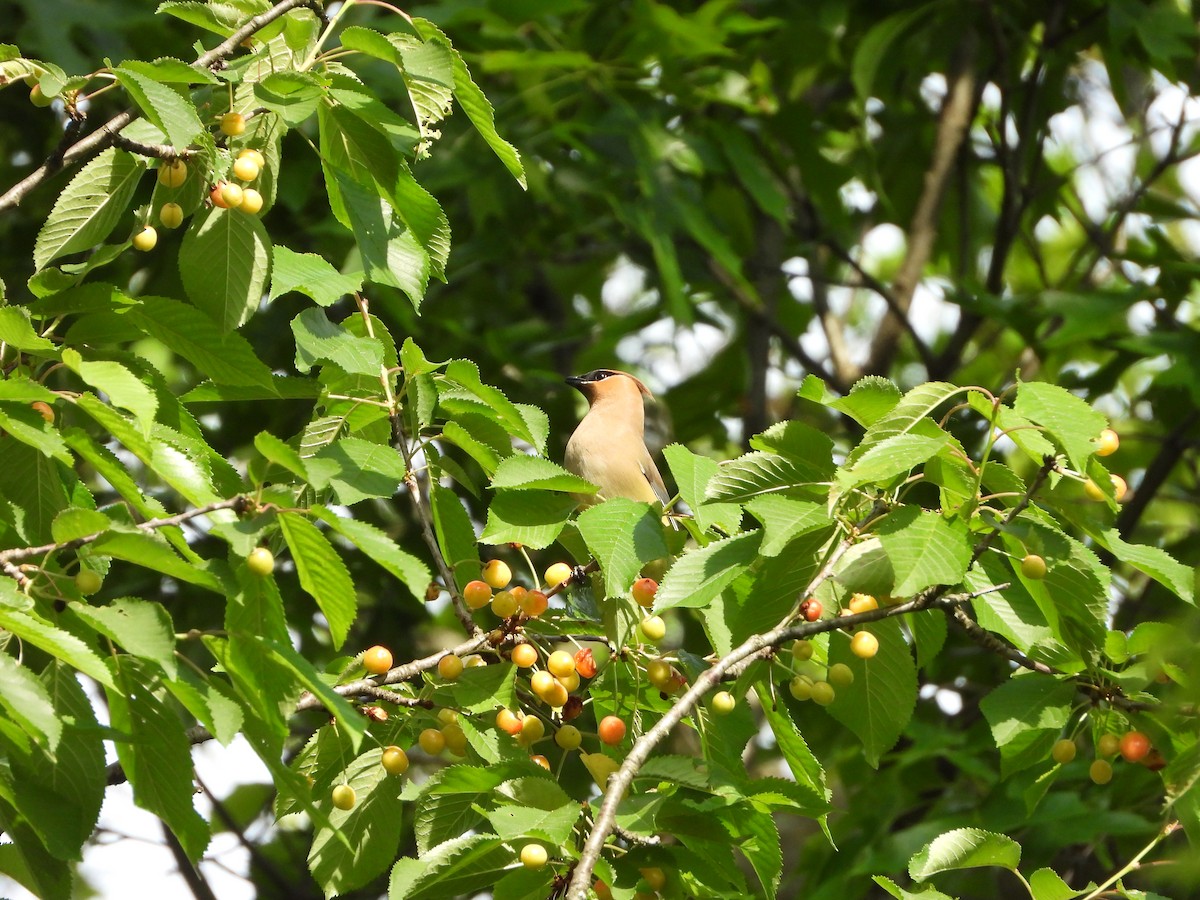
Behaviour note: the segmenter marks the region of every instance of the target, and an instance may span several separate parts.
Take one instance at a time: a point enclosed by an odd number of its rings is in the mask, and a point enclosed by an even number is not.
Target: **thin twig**
[[[27,194],[60,169],[90,155],[100,152],[113,144],[116,136],[140,116],[134,109],[127,109],[112,118],[89,135],[73,144],[63,152],[57,152],[37,169],[12,187],[0,197],[0,212],[18,205]],[[318,0],[282,0],[269,10],[250,19],[227,39],[199,57],[193,65],[208,68],[232,55],[246,39],[263,27],[294,9],[302,7],[319,8]]]

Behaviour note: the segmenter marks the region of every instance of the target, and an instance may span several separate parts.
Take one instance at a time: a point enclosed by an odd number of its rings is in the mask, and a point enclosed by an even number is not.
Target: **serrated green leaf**
[[[1178,562],[1161,548],[1125,542],[1116,528],[1093,535],[1101,545],[1124,563],[1133,567],[1152,578],[1186,602],[1195,605],[1195,570]]]
[[[38,411],[23,406],[0,409],[0,431],[33,448],[43,455],[57,460],[69,466],[73,465],[73,459],[60,433],[54,425],[45,421]]]
[[[759,551],[765,557],[777,556],[787,545],[797,537],[828,526],[831,521],[825,505],[778,494],[769,494],[752,499],[745,508],[763,524],[766,534]]]
[[[34,252],[35,269],[41,270],[51,261],[59,257],[89,249],[105,240],[128,211],[134,190],[145,167],[141,158],[120,149],[110,148],[99,154],[79,171],[60,195],[37,237]]]
[[[579,515],[577,523],[581,535],[593,557],[599,562],[604,580],[606,597],[625,596],[644,564],[667,556],[668,550],[664,537],[660,513],[649,504],[641,503],[624,498],[614,498],[588,508]]]
[[[775,737],[779,750],[790,770],[797,786],[803,790],[807,798],[809,814],[815,817],[826,814],[830,808],[831,793],[826,784],[825,772],[791,719],[783,709],[776,707],[767,687],[761,682],[754,687],[761,702],[765,719]]]
[[[223,331],[214,324],[213,320],[193,307],[167,297],[143,297],[139,305],[126,311],[125,317],[144,331],[193,364],[201,373],[219,384],[243,386],[271,387],[272,371],[258,357],[250,343],[237,333]]]
[[[357,607],[357,600],[352,580],[344,562],[321,532],[306,517],[293,513],[283,513],[278,518],[283,535],[293,556],[302,588],[313,597],[328,623],[334,648],[342,645],[354,620]]]
[[[198,861],[210,839],[209,826],[193,807],[194,794],[190,748],[175,711],[167,708],[154,692],[155,679],[148,670],[127,658],[117,670],[116,684],[107,691],[110,718],[113,727],[130,735],[130,741],[116,741],[118,757],[133,789],[135,803],[158,816],[169,826],[192,862]]]
[[[844,413],[864,427],[868,427],[895,408],[902,396],[900,391],[892,381],[879,376],[866,376],[855,383],[845,398],[831,399],[825,405]]]
[[[251,317],[260,304],[270,269],[270,241],[260,220],[237,210],[214,207],[199,213],[187,230],[179,250],[178,259],[181,278],[189,299],[218,324],[223,332],[233,332]]]
[[[537,439],[530,429],[519,409],[497,388],[485,384],[481,381],[477,364],[469,360],[457,359],[446,364],[445,375],[448,380],[461,387],[473,396],[487,405],[510,434],[533,445],[538,443]]]
[[[148,435],[153,424],[158,407],[158,400],[154,392],[135,376],[130,370],[120,363],[109,361],[84,361],[76,350],[68,348],[63,350],[63,362],[86,383],[107,395],[112,405],[125,409],[132,413],[140,425],[143,433]]]
[[[405,475],[405,466],[398,452],[390,446],[352,437],[344,437],[323,448],[306,460],[306,468],[312,485],[319,490],[332,489],[338,501],[346,506],[368,498],[390,498],[398,491]]]
[[[1073,467],[1080,472],[1086,472],[1088,459],[1095,450],[1094,441],[1107,423],[1105,416],[1091,407],[1088,403],[1058,385],[1036,382],[1021,382],[1013,408],[1016,413],[1041,426],[1065,451]]]
[[[150,122],[166,135],[169,144],[178,149],[185,149],[190,145],[203,128],[194,105],[183,95],[141,71],[119,66],[111,70],[126,92]]]
[[[886,517],[876,529],[881,545],[891,564],[895,582],[891,592],[898,596],[908,597],[927,587],[940,584],[955,585],[962,579],[971,557],[971,537],[965,522],[956,518],[947,520],[938,513],[909,506],[895,511]]]
[[[515,541],[533,549],[541,549],[550,545],[558,536],[578,503],[572,496],[552,491],[532,490],[506,490],[499,493],[489,505],[487,520],[479,542],[496,545]]]
[[[313,253],[298,253],[280,245],[273,247],[271,287],[269,299],[274,300],[287,293],[295,291],[306,295],[322,306],[330,306],[343,296],[360,290],[363,282],[362,273],[342,274],[321,256]]]
[[[898,434],[874,444],[867,452],[858,457],[854,464],[843,468],[838,472],[837,483],[839,490],[844,493],[862,485],[873,483],[885,484],[898,476],[906,473],[936,455],[950,440],[950,435],[943,432],[935,436],[925,436],[914,434]]]
[[[1011,678],[989,693],[980,703],[980,707],[991,728],[992,734],[1001,755],[1001,775],[1007,777],[1020,770],[1049,760],[1051,747],[1062,735],[1069,719],[1075,692],[1071,684],[1038,673]]]
[[[879,651],[870,661],[861,659],[851,652],[849,637],[841,632],[830,633],[829,662],[848,664],[854,675],[854,683],[837,689],[836,700],[826,708],[827,712],[857,735],[862,742],[866,761],[877,769],[882,755],[893,747],[911,718],[917,700],[917,675],[911,652],[895,620],[882,620],[858,627],[874,634],[879,639]]]
[[[741,510],[737,504],[705,502],[707,486],[720,468],[716,460],[697,455],[681,445],[673,444],[664,448],[663,455],[669,467],[682,499],[690,507],[701,532],[715,526],[728,535],[738,531],[741,520]]]
[[[1034,872],[1029,879],[1029,885],[1033,900],[1070,900],[1088,893],[1088,891],[1074,891],[1052,870],[1045,867]]]
[[[453,570],[457,588],[461,590],[469,581],[479,577],[480,565],[474,528],[467,513],[458,497],[452,491],[431,484],[431,504],[437,541],[444,559]]]
[[[321,507],[313,507],[312,513],[349,541],[403,584],[418,602],[424,602],[424,593],[432,577],[428,566],[416,557],[401,549],[384,531],[365,521],[337,516],[331,511]]]
[[[94,509],[78,508],[70,508],[59,514],[52,524],[52,535],[55,543],[64,543],[107,530],[112,523],[108,516]]]
[[[922,881],[939,872],[978,867],[997,866],[1013,870],[1019,866],[1021,847],[1009,837],[975,828],[962,828],[944,833],[927,844],[909,860],[909,874],[914,880]]]
[[[910,433],[936,438],[941,431],[930,417],[932,413],[952,398],[966,390],[945,382],[930,382],[918,386],[907,392],[891,410],[872,424],[858,445],[848,456],[845,464],[847,468],[852,467],[860,458],[874,447],[895,436]]]
[[[515,455],[502,459],[491,479],[491,488],[496,489],[532,489],[592,494],[598,489],[583,478],[573,475],[557,464],[544,458],[522,455]]]
[[[24,641],[59,659],[107,687],[112,685],[112,678],[106,665],[91,648],[76,636],[42,619],[33,612],[24,612],[0,607],[0,628],[6,629]]]
[[[774,453],[755,451],[743,455],[720,466],[718,472],[710,479],[705,494],[706,501],[744,503],[755,497],[776,492],[792,491],[812,485],[815,479],[813,467]]]
[[[71,603],[68,608],[78,617],[126,651],[157,664],[168,678],[177,677],[174,628],[169,614],[161,604],[128,597],[116,599],[104,606],[95,606],[85,603]]]
[[[29,735],[44,746],[52,753],[56,751],[63,732],[63,724],[56,714],[49,694],[46,688],[28,669],[6,653],[0,653],[0,704],[11,720],[19,725]]]
[[[309,479],[307,468],[298,451],[270,433],[264,431],[256,435],[254,441],[255,448],[270,462],[281,467],[297,477],[300,481],[305,482]]]
[[[28,312],[20,307],[0,306],[0,341],[15,348],[40,354],[47,353],[55,358],[58,354],[58,348],[53,342],[37,334],[32,325]]]
[[[331,362],[348,373],[375,376],[380,376],[383,359],[383,345],[378,339],[358,336],[341,326],[330,321],[322,311],[310,308],[305,310],[293,319],[291,325],[296,344],[296,366],[299,371],[306,372],[319,363]]]
[[[656,612],[677,607],[703,608],[750,566],[756,557],[763,537],[761,532],[755,531],[713,542],[702,548],[689,551],[682,555],[668,571],[661,584],[655,600]]]
[[[200,586],[218,593],[225,593],[225,587],[209,568],[200,566],[182,558],[174,551],[164,538],[157,534],[152,535],[142,531],[123,531],[113,530],[103,535],[89,547],[90,555],[116,557],[164,574],[176,579]]]

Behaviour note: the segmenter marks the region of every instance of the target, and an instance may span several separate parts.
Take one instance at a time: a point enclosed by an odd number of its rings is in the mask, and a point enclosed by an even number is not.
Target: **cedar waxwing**
[[[598,495],[580,495],[581,503],[592,504],[615,497],[666,505],[670,499],[662,478],[644,443],[644,420],[643,395],[653,398],[651,393],[640,380],[626,373],[608,369],[597,369],[586,374],[567,378],[566,382],[580,391],[589,402],[589,410],[569,440],[565,454],[565,468],[599,487]]]

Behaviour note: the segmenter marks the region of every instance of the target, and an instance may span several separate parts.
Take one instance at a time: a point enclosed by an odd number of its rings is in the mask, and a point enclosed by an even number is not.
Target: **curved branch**
[[[112,118],[89,135],[78,141],[62,152],[57,152],[37,169],[13,186],[0,197],[0,213],[19,204],[26,195],[59,170],[81,159],[99,152],[112,145],[120,132],[141,115],[133,109],[127,109]],[[296,8],[303,7],[319,8],[319,0],[282,0],[269,10],[250,19],[227,39],[196,59],[193,65],[206,68],[210,68],[232,55],[244,41],[266,25]]]

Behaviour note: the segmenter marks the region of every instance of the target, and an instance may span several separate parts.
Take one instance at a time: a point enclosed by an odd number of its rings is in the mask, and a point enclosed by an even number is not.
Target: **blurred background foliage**
[[[435,152],[416,174],[443,204],[455,233],[446,284],[433,286],[419,314],[400,292],[376,288],[369,299],[398,340],[411,335],[431,359],[469,358],[513,399],[543,406],[552,418],[551,454],[560,454],[580,407],[561,377],[601,366],[624,367],[646,378],[659,400],[656,437],[728,459],[754,434],[781,417],[807,418],[849,446],[853,425],[796,400],[798,383],[811,372],[842,393],[864,374],[888,375],[906,388],[932,378],[1001,390],[1016,377],[1061,383],[1107,413],[1123,438],[1116,462],[1134,490],[1117,523],[1126,538],[1162,546],[1191,566],[1200,554],[1195,536],[1200,343],[1196,327],[1200,183],[1195,10],[1187,0],[1032,0],[908,3],[895,0],[713,0],[704,4],[645,0],[449,0],[406,7],[447,31],[496,108],[498,130],[522,152],[530,187],[523,193],[457,114],[447,121]],[[1024,846],[1023,870],[1050,864],[1072,884],[1105,877],[1158,828],[1158,794],[1149,771],[1074,794],[1058,793],[1028,821],[1023,796],[1033,775],[1000,781],[993,741],[977,709],[980,696],[1008,674],[1001,658],[949,653],[926,673],[925,697],[903,742],[875,773],[840,727],[821,716],[804,733],[836,784],[835,852],[809,822],[785,821],[785,897],[850,898],[871,895],[870,873],[896,872],[929,837],[971,823],[1012,834]],[[6,4],[0,39],[78,74],[128,57],[193,56],[192,31],[145,3],[93,0],[20,0]],[[344,264],[356,249],[329,212],[313,151],[295,134],[285,143],[279,202],[265,221],[275,242]],[[399,658],[442,643],[453,620],[420,607],[367,562],[348,557],[364,607],[349,644],[389,643]],[[193,406],[213,445],[235,462],[247,459],[254,433],[296,434],[307,421],[308,400],[290,404],[206,403]],[[7,187],[52,151],[63,133],[59,117],[31,106],[23,89],[0,91],[0,181]],[[61,177],[0,219],[0,269],[12,302],[24,302],[33,240],[64,181]],[[301,839],[260,828],[251,840],[253,889],[260,897],[309,897]],[[270,366],[291,367],[291,308],[286,298],[268,306],[243,330]],[[126,254],[114,266],[134,293],[180,295],[174,253]],[[1114,621],[1123,628],[1174,608],[1153,583],[1119,571]],[[982,869],[947,877],[942,888],[975,898],[1015,896],[1011,876]],[[380,502],[368,513],[414,553],[425,554],[408,511]],[[261,786],[247,786],[228,799],[229,820],[241,831],[267,813]],[[144,345],[182,394],[198,380],[186,363]],[[303,621],[311,602],[283,575],[291,622]],[[389,10],[363,5],[347,20],[387,29]],[[1197,872],[1166,866],[1153,882],[1164,894]],[[302,651],[319,665],[333,652],[302,632]],[[356,69],[386,94],[388,76],[356,61]],[[94,124],[116,111],[104,96],[90,113]],[[764,774],[776,769],[770,747],[755,747]],[[181,585],[175,604],[197,599]]]

